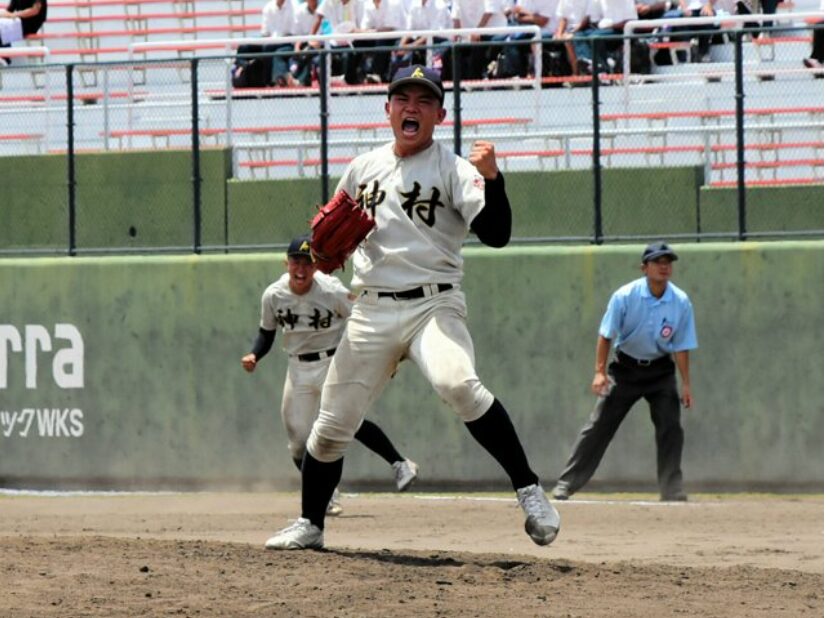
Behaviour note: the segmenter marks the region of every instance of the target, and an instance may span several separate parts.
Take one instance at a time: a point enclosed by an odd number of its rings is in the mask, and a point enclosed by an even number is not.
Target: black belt
[[[308,353],[300,354],[297,355],[298,360],[301,361],[308,362],[321,360],[321,359],[333,356],[337,348],[332,348],[325,351]]]
[[[423,298],[427,296],[424,286],[407,290],[395,292],[377,292],[377,296],[380,298],[385,297],[390,297],[396,300],[407,300]],[[439,293],[453,289],[453,284],[447,284],[441,283],[436,286]]]
[[[653,359],[637,359],[624,353],[621,351],[617,351],[617,360],[622,364],[637,367],[644,367],[659,366],[666,363],[671,362],[670,355],[666,355]]]

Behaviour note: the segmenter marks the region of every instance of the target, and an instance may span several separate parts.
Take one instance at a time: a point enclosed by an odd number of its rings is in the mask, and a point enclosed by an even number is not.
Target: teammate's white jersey
[[[350,314],[352,305],[347,288],[335,277],[317,271],[314,275],[314,283],[309,292],[303,295],[297,295],[290,290],[288,272],[266,288],[261,298],[261,328],[271,331],[281,329],[283,333],[283,347],[291,356],[299,354],[322,351],[334,348],[339,344],[346,319]]]
[[[457,155],[444,145],[434,142],[430,147],[414,155],[403,158],[396,156],[391,143],[359,156],[350,163],[338,185],[337,191],[344,189],[375,217],[377,227],[354,254],[353,288],[367,288],[382,291],[400,291],[432,283],[460,283],[462,276],[461,246],[471,223],[485,205],[484,179],[472,164]]]

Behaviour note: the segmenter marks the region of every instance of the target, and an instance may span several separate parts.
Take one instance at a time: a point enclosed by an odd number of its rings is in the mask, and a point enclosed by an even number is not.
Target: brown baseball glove
[[[343,190],[335,194],[329,202],[321,207],[311,222],[311,250],[318,269],[328,274],[339,268],[343,268],[346,261],[375,226],[375,221]]]

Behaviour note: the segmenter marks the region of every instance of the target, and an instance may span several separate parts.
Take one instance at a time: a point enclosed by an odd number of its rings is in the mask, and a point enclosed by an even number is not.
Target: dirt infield
[[[196,494],[46,497],[0,496],[0,570],[3,576],[0,616],[584,616],[823,616],[823,497],[701,496],[686,504],[647,503],[624,496],[586,495],[584,500],[557,504],[563,520],[561,535],[551,547],[535,547],[522,530],[522,515],[511,497],[415,495],[344,495],[345,515],[328,523],[325,552],[267,552],[262,541],[296,515],[297,494]]]

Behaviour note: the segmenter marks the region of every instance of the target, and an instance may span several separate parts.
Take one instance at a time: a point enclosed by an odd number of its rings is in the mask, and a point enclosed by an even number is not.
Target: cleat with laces
[[[517,490],[517,497],[519,504],[526,515],[525,530],[534,542],[539,545],[549,545],[556,537],[560,527],[560,518],[558,513],[548,500],[540,484],[533,484]]]
[[[326,509],[326,515],[335,517],[342,514],[343,510],[340,499],[340,492],[336,487]]]
[[[404,492],[412,485],[417,478],[418,474],[418,465],[414,462],[408,459],[392,463],[397,488],[399,492]]]
[[[289,526],[278,533],[266,541],[265,545],[266,549],[281,550],[322,549],[324,544],[323,539],[323,530],[310,522],[310,520],[303,518],[299,518]]]

